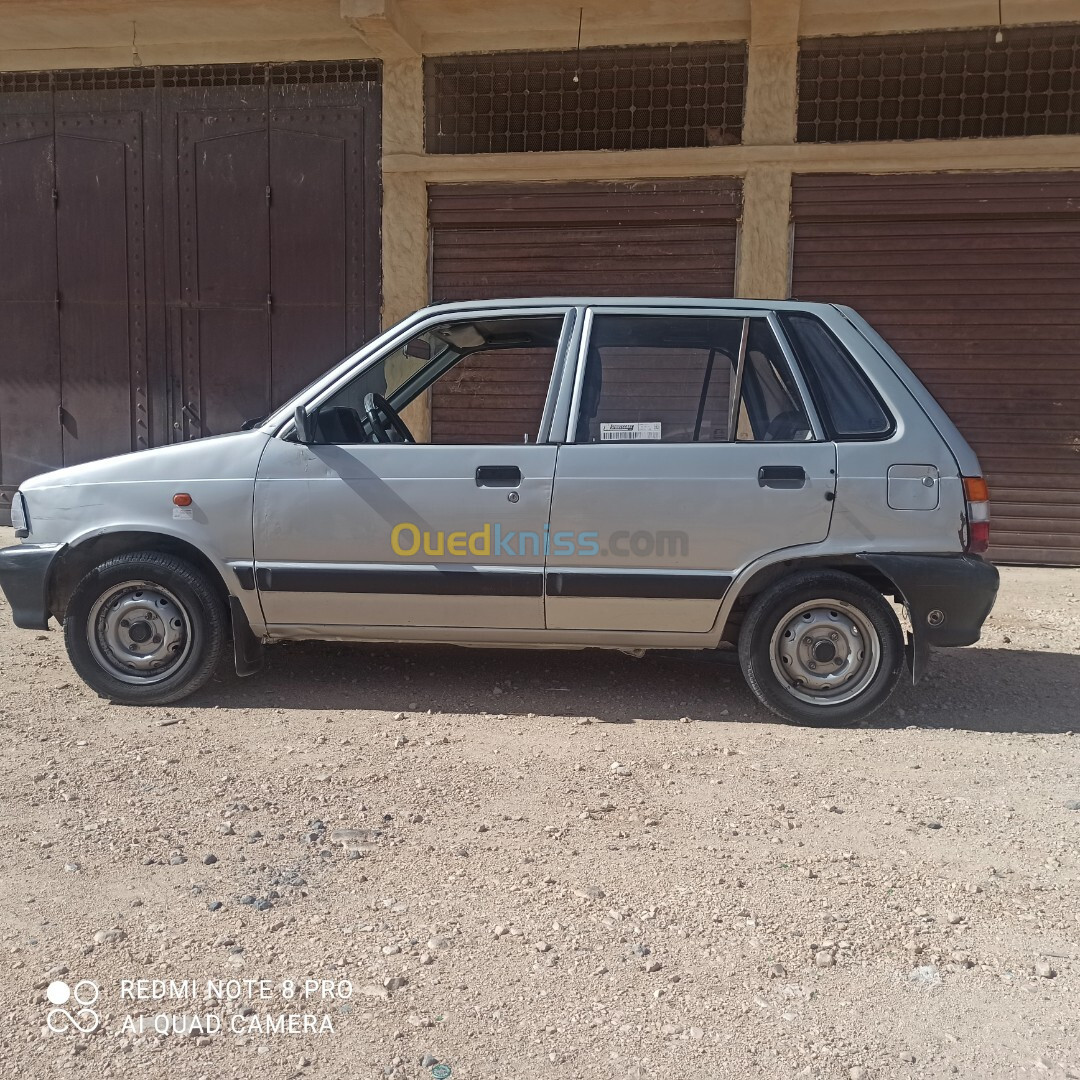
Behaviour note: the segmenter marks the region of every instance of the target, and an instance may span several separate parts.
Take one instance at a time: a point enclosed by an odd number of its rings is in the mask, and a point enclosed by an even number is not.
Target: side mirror
[[[312,444],[315,440],[315,429],[314,418],[302,405],[298,405],[294,412],[294,423],[298,441],[304,444]]]

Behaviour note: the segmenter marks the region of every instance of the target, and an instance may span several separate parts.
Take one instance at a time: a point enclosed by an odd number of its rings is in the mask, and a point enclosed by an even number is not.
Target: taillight
[[[990,526],[989,513],[989,495],[986,481],[981,477],[963,477],[967,514],[967,533],[966,552],[978,554],[986,552],[989,545]]]

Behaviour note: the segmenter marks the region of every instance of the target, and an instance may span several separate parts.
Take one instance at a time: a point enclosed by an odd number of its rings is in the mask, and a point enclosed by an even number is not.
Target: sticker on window
[[[643,441],[660,440],[662,427],[661,422],[641,422],[607,423],[601,422],[600,427],[600,441]]]

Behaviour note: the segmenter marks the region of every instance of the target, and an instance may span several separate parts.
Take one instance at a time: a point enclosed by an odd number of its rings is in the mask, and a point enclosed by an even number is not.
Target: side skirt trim
[[[429,595],[498,596],[540,597],[543,593],[543,572],[460,569],[365,569],[342,567],[292,567],[256,566],[255,577],[258,590],[268,592],[359,593]]]
[[[553,571],[546,574],[547,594],[552,597],[608,598],[709,599],[721,600],[731,584],[732,576],[723,574],[647,573],[625,573],[565,572]]]
[[[727,574],[668,572],[596,572],[521,570],[454,568],[384,568],[276,566],[260,565],[254,569],[234,563],[242,587],[277,592],[542,597],[545,591],[551,597],[719,600],[725,596],[733,579]]]

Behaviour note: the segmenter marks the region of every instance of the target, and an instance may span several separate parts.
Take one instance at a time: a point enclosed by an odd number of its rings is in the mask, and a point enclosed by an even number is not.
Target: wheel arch
[[[802,556],[775,562],[759,568],[738,586],[737,594],[728,612],[720,639],[736,645],[744,615],[756,596],[781,579],[801,572],[831,570],[846,573],[863,581],[894,602],[905,604],[906,598],[893,578],[858,554],[841,555]]]
[[[84,576],[95,567],[116,556],[141,551],[151,551],[175,556],[185,560],[202,572],[228,609],[230,591],[219,567],[198,547],[184,539],[166,534],[136,530],[119,530],[89,536],[68,546],[59,554],[51,570],[48,586],[49,612],[62,624],[73,592]]]

